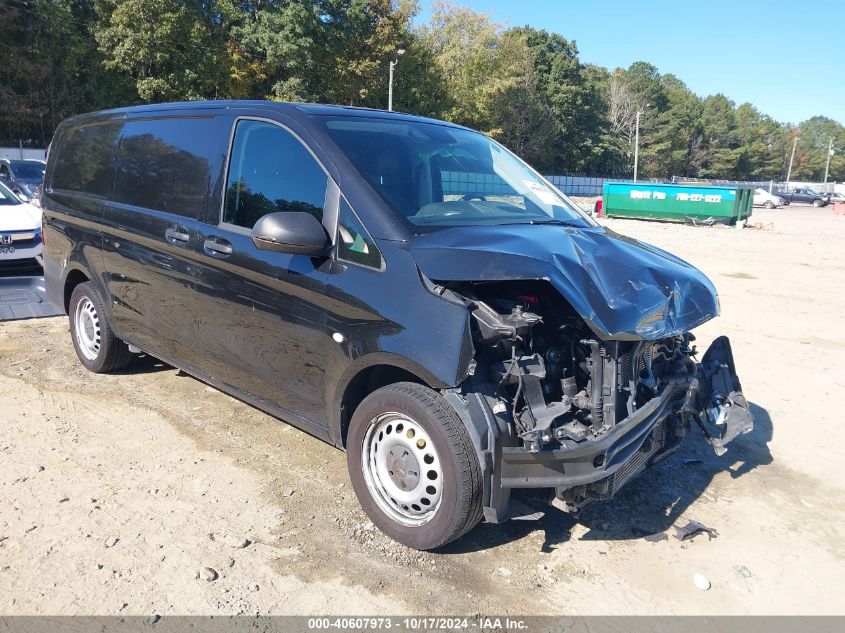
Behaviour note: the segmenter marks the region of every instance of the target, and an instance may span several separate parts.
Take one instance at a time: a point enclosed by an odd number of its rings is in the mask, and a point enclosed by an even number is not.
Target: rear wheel
[[[111,329],[102,306],[102,302],[94,286],[89,282],[84,282],[75,287],[71,296],[69,307],[70,327],[73,345],[79,359],[86,368],[95,373],[105,373],[125,367],[131,359],[131,354],[126,344],[115,336]]]
[[[422,385],[405,382],[386,386],[370,394],[356,409],[350,424],[347,445],[347,459],[352,484],[361,505],[374,524],[388,536],[405,545],[420,550],[434,549],[455,540],[473,528],[481,519],[481,481],[479,465],[471,439],[457,414],[439,393]]]
[[[764,205],[765,208],[767,209],[771,209],[775,208],[775,207],[774,203],[770,201],[766,201]]]

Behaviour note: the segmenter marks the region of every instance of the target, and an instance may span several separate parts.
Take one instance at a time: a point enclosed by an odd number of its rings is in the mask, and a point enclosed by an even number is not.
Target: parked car
[[[751,429],[752,418],[737,377],[728,338],[717,338],[697,363],[692,329],[718,315],[718,297],[712,282],[693,266],[662,250],[604,229],[511,152],[480,133],[448,123],[408,115],[337,106],[232,101],[141,106],[75,117],[60,124],[51,149],[42,201],[45,217],[47,294],[69,314],[72,343],[82,364],[94,373],[118,370],[141,350],[346,451],[353,488],[366,513],[383,532],[412,548],[433,549],[462,536],[483,518],[494,523],[506,519],[511,489],[542,488],[571,510],[612,496],[630,479],[673,452],[687,429],[699,426],[720,455],[732,438]]]
[[[34,269],[42,265],[42,215],[41,210],[23,201],[6,186],[0,182],[0,271],[7,271],[13,268],[18,269]]]
[[[809,203],[816,207],[822,207],[827,205],[829,200],[828,194],[822,194],[810,188],[797,188],[789,192],[783,191],[777,193],[778,196],[782,198],[788,203],[796,202]]]
[[[837,203],[845,203],[845,193],[837,192],[832,192],[828,195],[830,204]]]
[[[0,181],[4,184],[23,200],[28,201],[35,197],[38,189],[42,183],[47,162],[38,160],[14,160],[0,157]]]
[[[756,206],[771,209],[788,204],[784,199],[777,195],[774,195],[761,188],[755,188],[753,196],[753,205]]]

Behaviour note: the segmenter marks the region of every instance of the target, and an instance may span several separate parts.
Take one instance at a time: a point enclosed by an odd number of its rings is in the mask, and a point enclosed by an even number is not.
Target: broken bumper
[[[728,441],[752,429],[753,420],[738,380],[728,339],[720,336],[710,347],[692,374],[669,379],[659,393],[630,416],[620,421],[600,437],[532,452],[521,446],[515,446],[493,415],[486,399],[479,394],[469,394],[461,401],[465,408],[461,415],[471,420],[482,466],[484,485],[484,515],[488,522],[500,522],[506,518],[510,490],[517,488],[551,488],[558,494],[570,490],[570,496],[584,501],[609,499],[626,483],[646,469],[675,451],[681,439],[693,422],[700,427],[718,454],[722,454]]]
[[[592,483],[612,475],[621,468],[639,452],[651,452],[653,446],[645,441],[651,437],[655,427],[671,413],[673,403],[685,392],[686,388],[667,387],[663,392],[633,414],[619,423],[597,440],[584,441],[571,448],[548,449],[532,453],[521,447],[501,447],[501,453],[499,482],[504,488],[568,488]]]

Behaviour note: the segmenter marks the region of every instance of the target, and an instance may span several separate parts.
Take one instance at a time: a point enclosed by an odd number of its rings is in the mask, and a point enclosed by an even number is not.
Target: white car
[[[12,268],[25,268],[43,265],[42,218],[42,213],[40,209],[28,203],[23,202],[7,187],[0,182],[0,271]]]
[[[755,188],[753,198],[753,206],[759,206],[770,209],[785,205],[785,200],[778,196],[772,194],[761,188]]]

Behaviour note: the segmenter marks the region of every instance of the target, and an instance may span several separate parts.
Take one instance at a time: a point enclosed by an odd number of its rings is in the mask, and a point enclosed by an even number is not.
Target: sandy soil
[[[350,489],[342,453],[149,357],[139,357],[120,375],[97,376],[84,371],[72,351],[66,318],[0,324],[0,614],[464,613],[558,614],[649,613],[845,613],[839,590],[845,580],[844,432],[839,411],[845,403],[845,335],[842,328],[845,219],[825,210],[794,209],[755,213],[752,220],[774,224],[770,230],[700,228],[619,220],[606,222],[613,229],[660,245],[702,268],[719,287],[723,316],[697,330],[701,349],[720,333],[731,335],[743,385],[757,418],[755,432],[736,441],[726,455],[718,459],[698,435],[688,436],[681,451],[628,486],[614,501],[587,509],[577,521],[551,508],[541,520],[482,526],[443,552],[421,554],[388,541],[366,520]],[[699,521],[719,531],[715,539],[646,541],[641,536],[690,519]],[[693,573],[704,574],[713,585],[707,592],[693,586]]]

